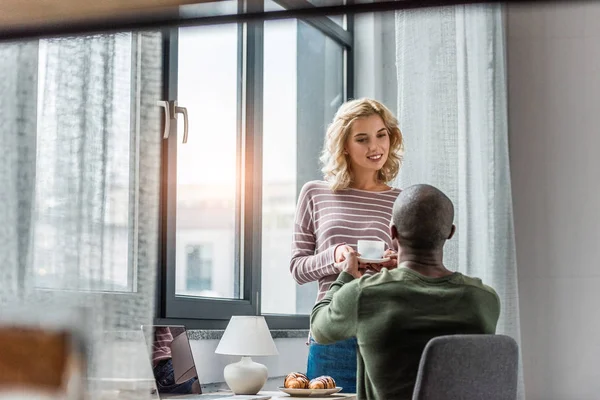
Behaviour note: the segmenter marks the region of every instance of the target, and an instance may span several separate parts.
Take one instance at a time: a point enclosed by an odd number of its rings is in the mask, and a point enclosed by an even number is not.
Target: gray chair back
[[[513,338],[503,335],[452,335],[437,337],[428,342],[423,352],[420,363],[413,396],[413,400],[445,400],[449,399],[460,400],[515,400],[517,395],[518,357],[518,346]]]

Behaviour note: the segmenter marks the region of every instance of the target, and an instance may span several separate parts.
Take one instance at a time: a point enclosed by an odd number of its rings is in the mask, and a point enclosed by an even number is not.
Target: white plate
[[[293,397],[308,397],[312,395],[317,395],[324,396],[333,394],[338,392],[342,390],[342,387],[338,387],[331,389],[298,389],[279,387],[278,389],[287,394]]]
[[[378,259],[371,259],[362,257],[358,257],[358,261],[365,264],[369,263],[372,264],[378,264],[386,262],[390,260],[390,258],[389,257]]]

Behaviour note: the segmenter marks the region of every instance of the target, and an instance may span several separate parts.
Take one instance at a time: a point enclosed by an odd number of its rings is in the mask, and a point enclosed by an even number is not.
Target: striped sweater
[[[324,297],[331,284],[337,279],[338,273],[334,265],[334,252],[338,244],[346,244],[356,249],[358,239],[381,240],[386,243],[386,248],[393,248],[390,230],[393,204],[400,191],[396,188],[381,192],[372,192],[355,189],[346,189],[333,192],[325,181],[312,181],[305,184],[300,193],[296,211],[290,270],[295,280],[301,285],[315,280],[319,282],[318,302]]]
[[[154,367],[162,360],[171,358],[171,342],[173,341],[173,337],[169,327],[155,327],[155,335],[152,350],[152,361]]]

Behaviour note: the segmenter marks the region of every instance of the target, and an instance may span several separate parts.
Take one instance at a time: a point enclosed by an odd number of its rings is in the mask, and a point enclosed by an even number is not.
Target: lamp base
[[[263,387],[267,380],[268,374],[266,366],[252,361],[251,357],[242,357],[241,361],[227,365],[224,369],[224,377],[225,381],[231,390],[237,395],[255,395]]]

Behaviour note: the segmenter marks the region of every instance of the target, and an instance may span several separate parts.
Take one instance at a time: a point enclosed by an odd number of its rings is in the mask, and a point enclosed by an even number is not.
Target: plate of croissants
[[[336,388],[336,384],[333,378],[329,376],[322,376],[309,380],[305,374],[297,372],[293,372],[286,376],[284,382],[284,386],[278,389],[294,397],[308,397],[313,395],[317,395],[321,396],[334,394],[342,390],[341,386]]]

